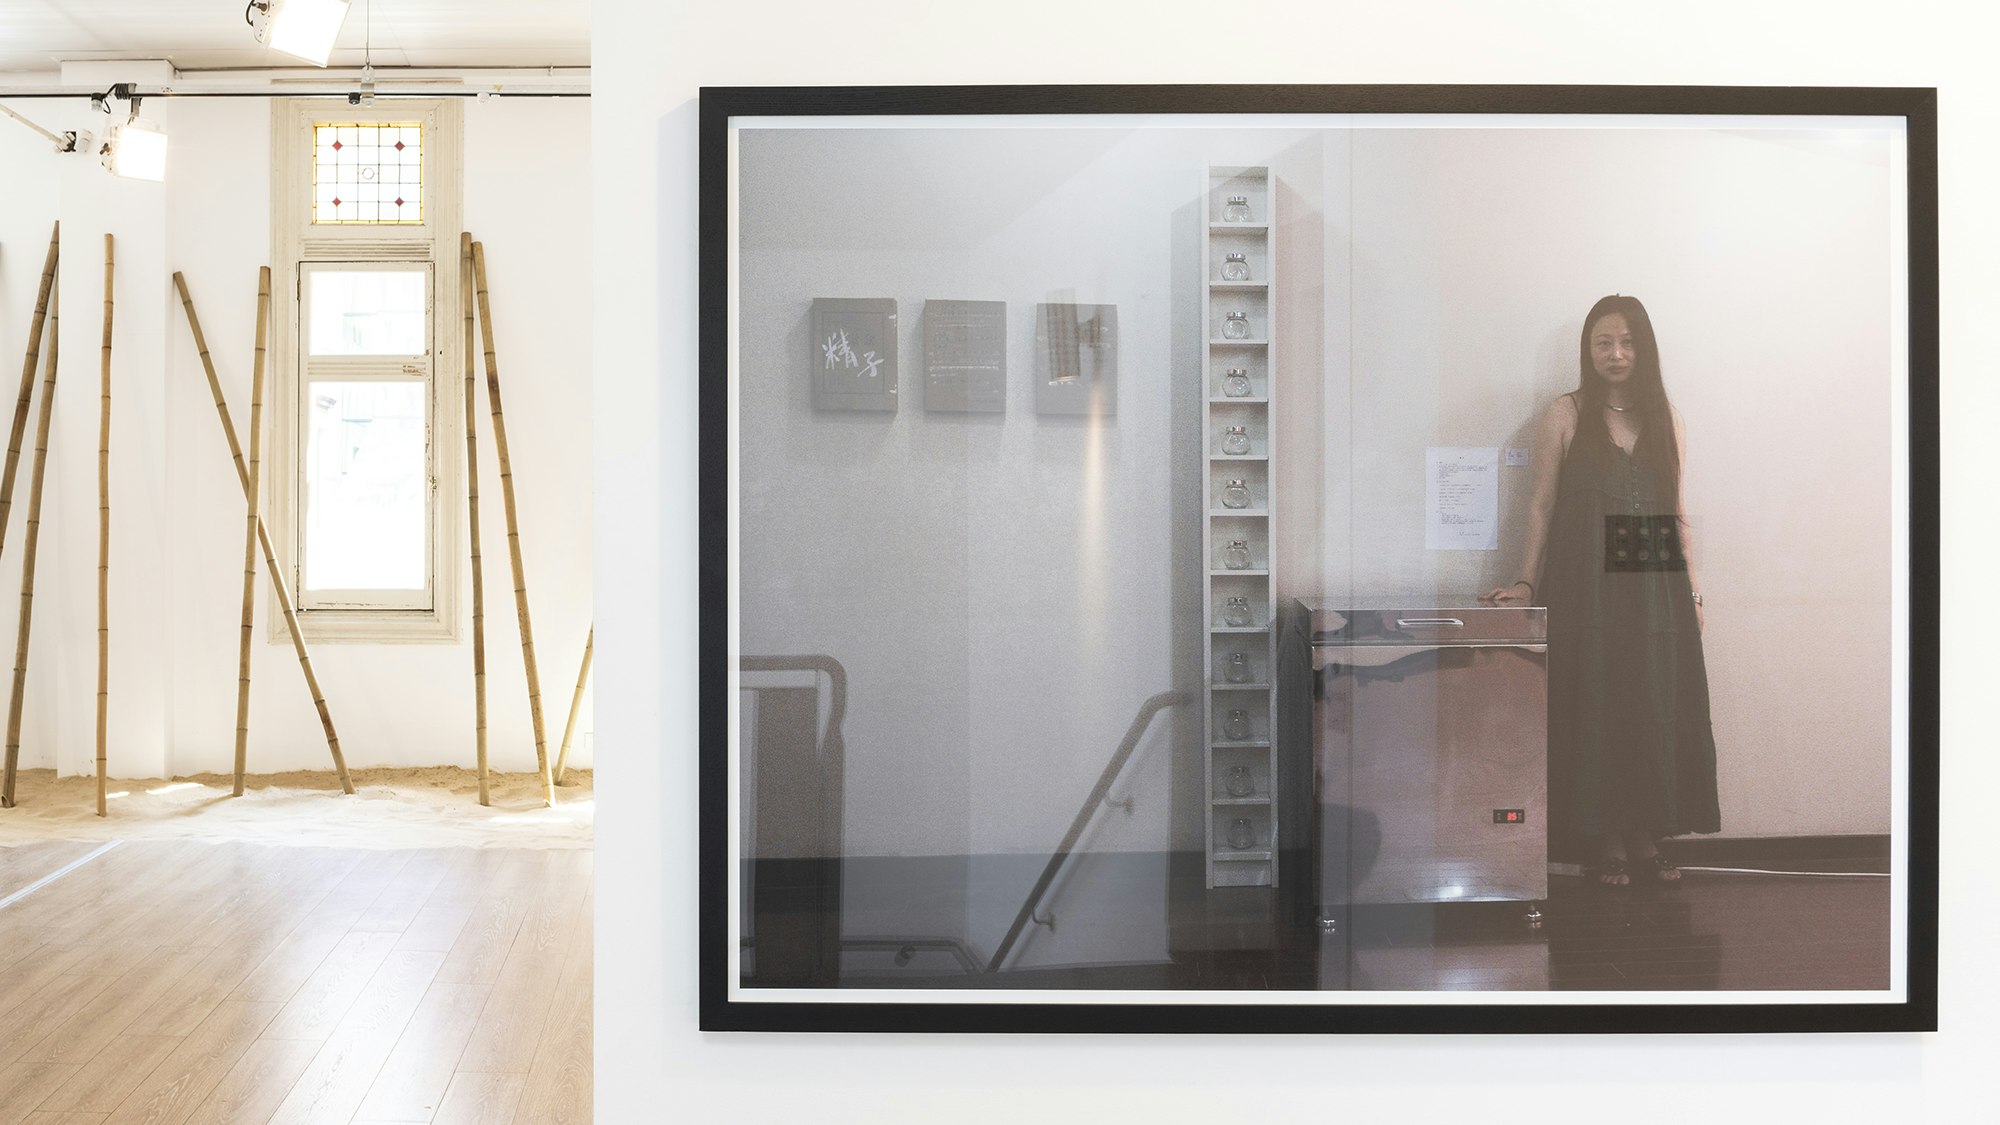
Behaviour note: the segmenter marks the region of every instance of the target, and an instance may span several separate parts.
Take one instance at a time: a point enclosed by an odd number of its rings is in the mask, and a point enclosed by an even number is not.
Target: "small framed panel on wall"
[[[701,112],[701,741],[700,1026],[717,1031],[1414,1032],[1906,1031],[1937,1027],[1939,477],[1936,99],[1932,89],[1552,87],[1143,87],[707,88]],[[920,356],[922,409],[898,418],[899,355]],[[1799,560],[1840,559],[1800,595]]]
[[[896,413],[898,397],[897,345],[898,341],[897,308],[894,299],[855,299],[817,298],[812,303],[812,352],[808,362],[815,406],[822,410]]]
[[[1002,413],[1006,403],[1006,303],[993,301],[927,300],[924,305],[925,379],[925,405],[928,410]]]
[[[1036,406],[1041,414],[1078,414],[1100,416],[1116,412],[1117,343],[1117,311],[1114,305],[1064,303],[1038,303],[1035,310]]]

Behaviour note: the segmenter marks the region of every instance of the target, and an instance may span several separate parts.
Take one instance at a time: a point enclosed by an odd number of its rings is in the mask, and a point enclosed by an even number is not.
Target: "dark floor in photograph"
[[[1271,951],[1218,951],[1185,959],[1164,969],[1164,987],[1219,989],[1498,990],[1876,990],[1889,987],[1889,879],[1686,873],[1679,886],[1606,887],[1577,878],[1553,878],[1539,927],[1529,926],[1517,904],[1472,904],[1378,909],[1341,919],[1340,934],[1321,937],[1316,948],[1302,937]]]
[[[848,861],[847,895],[806,894],[759,877],[757,944],[745,948],[749,984],[867,988],[948,988],[1484,991],[1874,991],[1890,987],[1890,880],[1882,875],[1775,874],[1689,869],[1679,882],[1607,886],[1575,876],[1553,876],[1534,920],[1526,903],[1461,903],[1334,910],[1331,924],[1262,888],[1230,889],[1180,896],[1203,904],[1203,918],[1176,917],[1165,958],[1136,957],[1060,966],[989,969],[990,950],[943,934],[946,926],[895,928],[896,916],[934,918],[996,917],[977,890],[989,882],[1018,887],[1021,873],[989,880],[961,856],[960,862],[904,861],[889,875],[874,869],[890,860]],[[1134,863],[1132,877],[1095,881],[1089,901],[1076,891],[1054,907],[1058,926],[1114,925],[1136,934],[1130,920],[1158,911],[1160,866]],[[1887,863],[1878,857],[1772,856],[1754,866],[1788,871],[1881,872]],[[807,947],[828,951],[838,939],[839,953],[818,956],[819,972],[805,972]],[[789,941],[794,972],[777,963]],[[1721,867],[1709,857],[1680,861]],[[757,980],[759,955],[770,978]],[[845,902],[846,918],[826,908]]]

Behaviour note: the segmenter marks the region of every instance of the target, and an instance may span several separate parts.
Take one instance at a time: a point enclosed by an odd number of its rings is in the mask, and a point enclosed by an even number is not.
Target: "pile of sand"
[[[113,780],[108,783],[107,817],[95,815],[96,785],[94,777],[56,777],[51,769],[23,770],[18,775],[15,809],[0,809],[0,846],[54,840],[210,839],[296,845],[393,849],[447,847],[591,848],[594,808],[591,771],[570,769],[553,808],[545,807],[538,775],[526,773],[489,774],[490,808],[479,805],[476,772],[456,767],[354,769],[349,773],[358,793],[344,796],[331,770],[248,775],[243,797],[231,797],[232,778],[209,773],[171,780]]]

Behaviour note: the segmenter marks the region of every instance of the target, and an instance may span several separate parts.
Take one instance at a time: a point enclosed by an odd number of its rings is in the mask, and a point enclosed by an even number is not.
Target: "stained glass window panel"
[[[323,123],[314,125],[313,223],[318,224],[390,224],[413,225],[422,223],[422,129],[419,123],[383,123],[377,124]]]

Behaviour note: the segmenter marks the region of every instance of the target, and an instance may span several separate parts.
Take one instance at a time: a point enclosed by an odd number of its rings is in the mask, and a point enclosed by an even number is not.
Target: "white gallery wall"
[[[1645,301],[1658,335],[1667,389],[1688,428],[1684,485],[1697,585],[1707,601],[1704,638],[1716,739],[1723,836],[1879,834],[1890,831],[1890,497],[1891,250],[1902,220],[1889,207],[1900,135],[1863,126],[1817,137],[1773,128],[1646,128],[1613,129],[1364,129],[1351,133],[1351,207],[1337,225],[1350,232],[1351,303],[1328,311],[1352,370],[1328,363],[1327,553],[1321,590],[1438,596],[1443,604],[1520,579],[1532,468],[1501,465],[1498,550],[1426,550],[1424,458],[1426,447],[1530,448],[1540,412],[1577,385],[1581,318],[1601,295],[1627,292]]]
[[[1201,353],[1182,326],[1199,318],[1204,163],[1272,165],[1319,201],[1320,137],[1312,132],[1008,128],[954,134],[935,130],[760,130],[743,137],[741,384],[743,652],[829,653],[850,675],[844,741],[844,852],[859,856],[1030,856],[1036,862],[968,873],[981,899],[944,923],[990,952],[1146,699],[1170,690],[1192,691],[1200,657],[1187,623],[1199,618]],[[1148,855],[1145,893],[1108,913],[1075,871],[1062,899],[1078,924],[1031,935],[1026,963],[1165,957],[1165,852],[1200,850],[1202,826],[1189,809],[1170,827],[1170,766],[1182,765],[1184,791],[1199,792],[1198,714],[1187,708],[1152,721],[1116,791],[1130,813],[1096,819],[1083,849]],[[809,314],[817,296],[894,297],[898,306],[901,402],[896,414],[815,411],[808,394]],[[923,303],[936,298],[1004,301],[1007,308],[1008,403],[999,415],[925,409]],[[1038,414],[1034,397],[1036,305],[1050,300],[1117,307],[1116,409],[1101,416]],[[1300,342],[1318,331],[1317,243],[1306,244],[1300,269]],[[1299,442],[1297,523],[1313,528],[1317,434]],[[883,916],[849,925],[865,932],[932,932],[939,919]],[[923,184],[884,208],[874,198],[879,182]],[[1317,349],[1301,346],[1316,372],[1295,382],[1315,401]]]
[[[0,357],[0,380],[6,388],[6,410],[10,421],[47,247],[63,193],[63,167],[47,139],[6,120],[0,136],[0,222]],[[10,691],[19,613],[19,560],[23,553],[36,419],[30,415],[23,437],[17,482],[0,557],[0,642]],[[57,653],[46,630],[31,637],[30,666],[43,668],[43,675],[28,677],[22,728],[22,765],[52,766],[56,710],[53,669]],[[20,106],[31,119],[67,117],[79,104],[43,103],[57,113]],[[36,399],[39,403],[43,370],[39,363],[34,374]],[[94,690],[94,647],[91,653],[92,694]],[[93,319],[88,308],[78,315]]]
[[[1206,81],[1801,83],[1942,86],[1945,412],[1948,465],[1969,469],[1972,416],[1995,413],[1994,391],[1973,380],[1978,312],[2000,298],[1986,185],[2000,169],[1976,139],[2000,122],[2000,91],[1951,8],[1922,5],[1890,23],[1873,7],[1785,4],[1732,13],[1725,32],[1692,14],[1584,12],[1565,4],[1286,5],[1259,9],[1255,50],[1220,50],[1207,6],[1165,20],[1156,5],[1108,3],[924,14],[863,1],[832,8],[789,3],[754,20],[706,6],[603,0],[597,8],[595,129],[628,143],[597,146],[595,501],[636,517],[596,523],[600,589],[619,591],[620,615],[605,621],[601,726],[609,739],[658,739],[662,755],[608,760],[602,793],[598,1112],[607,1121],[644,1116],[664,1084],[692,1113],[750,1119],[802,1113],[821,1121],[1013,1120],[1059,1101],[1066,1118],[1208,1120],[1321,1106],[1429,1117],[1505,1100],[1561,1121],[1614,1112],[1640,1121],[1683,1117],[1692,1104],[1723,1120],[1894,1113],[1952,1117],[1978,1091],[1979,1062],[1996,1044],[1982,1014],[1999,998],[1972,965],[1975,936],[2000,924],[1982,893],[1973,797],[2000,782],[1980,744],[1970,692],[1991,666],[1957,625],[1945,629],[1958,661],[1946,669],[1943,1037],[1349,1039],[701,1035],[695,1028],[695,660],[695,310],[707,299],[696,281],[695,95],[702,84]],[[1661,317],[1662,342],[1693,375],[1701,355],[1693,325],[1717,320],[1680,282],[1658,277],[1597,279],[1515,313],[1512,366],[1532,361],[1530,391],[1491,404],[1500,445],[1562,386],[1563,341],[1592,299],[1614,289],[1640,293]],[[1755,387],[1746,403],[1726,407],[1719,377],[1681,395],[1692,436],[1691,471],[1767,408]],[[1971,591],[1954,551],[1975,546],[1947,530],[1946,599]],[[897,28],[893,49],[866,49],[858,28]],[[1946,506],[1975,495],[1947,471]],[[1765,596],[1775,565],[1732,599]],[[1707,491],[1739,487],[1712,461]],[[1748,621],[1736,644],[1769,644]],[[1738,779],[1779,789],[1786,778]],[[1330,276],[1324,300],[1343,300]]]
[[[94,771],[96,467],[103,233],[116,236],[113,370],[110,773],[123,778],[229,770],[233,756],[243,530],[241,491],[170,275],[184,272],[239,432],[247,428],[258,269],[270,260],[270,106],[261,98],[150,99],[144,108],[172,137],[165,184],[116,179],[86,155],[62,155],[11,121],[0,137],[0,342],[17,374],[49,222],[63,220],[62,357],[41,540],[22,766]],[[465,105],[465,224],[484,242],[551,756],[559,740],[590,621],[588,419],[591,405],[589,115],[587,99],[502,99]],[[461,559],[461,640],[437,644],[312,644],[314,663],[349,765],[474,765],[469,559]],[[532,770],[535,760],[493,442],[487,426],[482,372],[480,439],[491,765],[498,770]],[[288,639],[271,644],[273,604],[261,561],[252,672],[251,768],[258,772],[329,768],[325,739]],[[79,99],[15,103],[45,127],[101,129],[104,120]],[[18,580],[29,471],[24,458],[0,579],[10,592]],[[436,431],[445,456],[463,462],[463,423],[454,416]],[[10,668],[18,598],[0,598]],[[593,737],[580,732],[570,762],[591,767]],[[465,497],[441,493],[464,541]],[[455,264],[440,265],[440,283],[455,284]],[[580,731],[592,730],[588,697]]]

